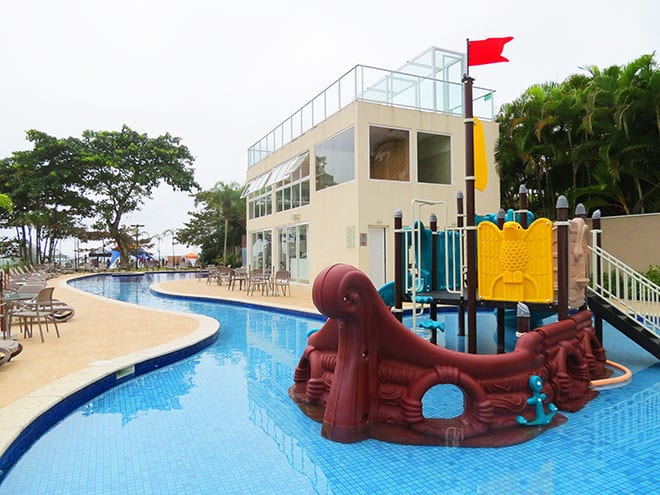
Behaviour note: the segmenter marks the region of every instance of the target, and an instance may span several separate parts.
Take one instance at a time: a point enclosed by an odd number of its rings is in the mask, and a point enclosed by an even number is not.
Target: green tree
[[[660,159],[660,74],[653,55],[645,55],[624,66],[613,66],[603,70],[593,66],[586,67],[587,74],[572,75],[560,84],[546,83],[532,86],[517,99],[503,106],[497,118],[500,125],[500,136],[496,146],[496,158],[500,174],[503,205],[515,202],[519,185],[525,183],[530,190],[530,208],[541,215],[553,215],[556,195],[565,193],[573,203],[582,202],[589,208],[599,207],[606,214],[641,213],[660,210],[660,170],[657,165]]]
[[[199,187],[195,181],[192,165],[194,160],[187,147],[181,144],[180,138],[166,134],[153,138],[136,132],[124,125],[120,131],[84,131],[80,158],[89,174],[87,186],[94,196],[93,213],[103,221],[111,238],[113,238],[119,247],[122,264],[126,266],[130,250],[130,233],[121,222],[125,214],[139,210],[146,200],[151,198],[154,189],[164,182],[175,190],[190,192]]]
[[[89,213],[91,201],[84,193],[86,173],[77,158],[79,141],[73,138],[59,139],[39,131],[31,130],[26,133],[28,140],[34,144],[31,150],[14,152],[11,156],[0,161],[0,191],[11,197],[14,206],[10,214],[1,215],[4,225],[15,228],[18,242],[19,254],[26,263],[39,263],[45,258],[53,259],[57,244],[61,239],[75,234],[81,230],[81,219]]]
[[[228,184],[219,181],[211,189],[199,192],[195,196],[195,206],[200,210],[189,213],[192,219],[179,232],[177,238],[180,242],[201,246],[200,260],[205,263],[213,263],[221,256],[224,264],[231,264],[229,254],[241,247],[241,239],[245,231],[245,200],[241,198],[241,186],[234,182]]]

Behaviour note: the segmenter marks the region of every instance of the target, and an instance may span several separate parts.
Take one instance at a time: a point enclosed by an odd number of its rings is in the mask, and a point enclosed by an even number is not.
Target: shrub
[[[660,285],[660,265],[653,265],[649,267],[649,268],[644,274],[645,277],[652,281],[655,285]]]

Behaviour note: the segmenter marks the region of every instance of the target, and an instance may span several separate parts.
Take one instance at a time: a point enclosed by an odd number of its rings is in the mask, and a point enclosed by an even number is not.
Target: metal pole
[[[519,201],[520,215],[520,219],[519,224],[526,230],[528,226],[528,199],[527,195],[528,191],[525,185],[519,185]]]
[[[505,353],[505,308],[501,304],[496,307],[496,319],[497,327],[496,331],[497,347],[497,353]],[[497,213],[497,225],[500,230],[502,230],[505,222],[505,213],[504,209],[500,208]]]
[[[397,209],[394,214],[394,256],[395,260],[394,267],[395,272],[394,276],[395,284],[395,303],[393,312],[395,317],[401,322],[403,318],[402,308],[403,302],[403,243],[402,220],[403,213],[401,209]]]
[[[599,252],[602,245],[601,210],[595,210],[592,215],[592,228],[596,237],[596,249],[597,247]],[[596,268],[595,273],[592,273],[593,281],[594,285],[598,284],[602,279],[602,269],[600,255],[592,253],[592,256],[596,256]],[[595,333],[602,345],[603,339],[603,321],[601,317],[596,314],[594,319],[595,325]]]
[[[527,305],[523,303],[519,302],[516,309],[517,321],[517,335],[521,335],[530,331],[531,330],[530,319],[531,314],[529,309]]]
[[[463,78],[464,87],[465,125],[465,170],[466,192],[467,264],[467,304],[468,320],[467,324],[468,342],[468,353],[476,354],[477,350],[476,317],[476,294],[477,288],[476,265],[475,198],[474,153],[474,138],[473,129],[474,125],[473,112],[473,78],[466,74]]]
[[[497,216],[497,225],[500,230],[502,230],[505,222],[505,219],[506,213],[504,209],[500,208],[498,211]]]
[[[429,222],[432,235],[432,258],[431,271],[432,269],[431,278],[431,291],[435,291],[438,290],[437,274],[438,266],[438,252],[437,217],[434,213],[431,213]],[[429,316],[432,321],[437,321],[437,303],[434,301],[430,303]],[[431,337],[430,342],[437,345],[437,328],[432,327],[431,332]]]
[[[568,318],[568,228],[569,224],[568,219],[568,202],[565,196],[561,195],[558,199],[556,204],[557,218],[556,227],[557,225],[557,258],[558,302],[558,319],[561,320]]]

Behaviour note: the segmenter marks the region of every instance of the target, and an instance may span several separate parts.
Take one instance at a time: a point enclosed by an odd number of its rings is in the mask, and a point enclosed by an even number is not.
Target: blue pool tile
[[[243,305],[216,305],[205,301],[158,297],[140,288],[141,304],[207,314],[221,321],[222,331],[213,345],[187,358],[139,376],[108,390],[99,389],[77,406],[63,405],[58,412],[57,424],[38,439],[0,484],[1,494],[122,494],[127,493],[262,494],[453,494],[615,494],[650,495],[660,478],[658,464],[660,437],[660,366],[654,358],[607,326],[604,340],[609,358],[631,367],[635,375],[630,385],[604,391],[580,412],[567,414],[568,422],[524,444],[496,449],[476,449],[404,446],[368,440],[354,444],[333,444],[320,436],[321,425],[306,417],[288,397],[293,371],[306,342],[306,331],[319,326],[318,319],[259,310]],[[455,407],[452,390],[429,405],[442,414],[442,406]],[[450,316],[446,316],[449,341],[457,341]],[[487,325],[489,316],[481,314],[480,324]],[[127,284],[114,289],[118,298]],[[126,298],[135,298],[135,289],[125,293]],[[492,335],[481,336],[492,343]]]

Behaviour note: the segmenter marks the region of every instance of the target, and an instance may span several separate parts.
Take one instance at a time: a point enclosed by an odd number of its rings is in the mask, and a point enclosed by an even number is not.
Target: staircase
[[[588,291],[588,303],[592,311],[660,360],[660,287],[598,246],[595,238],[590,249],[592,253],[592,281]]]

